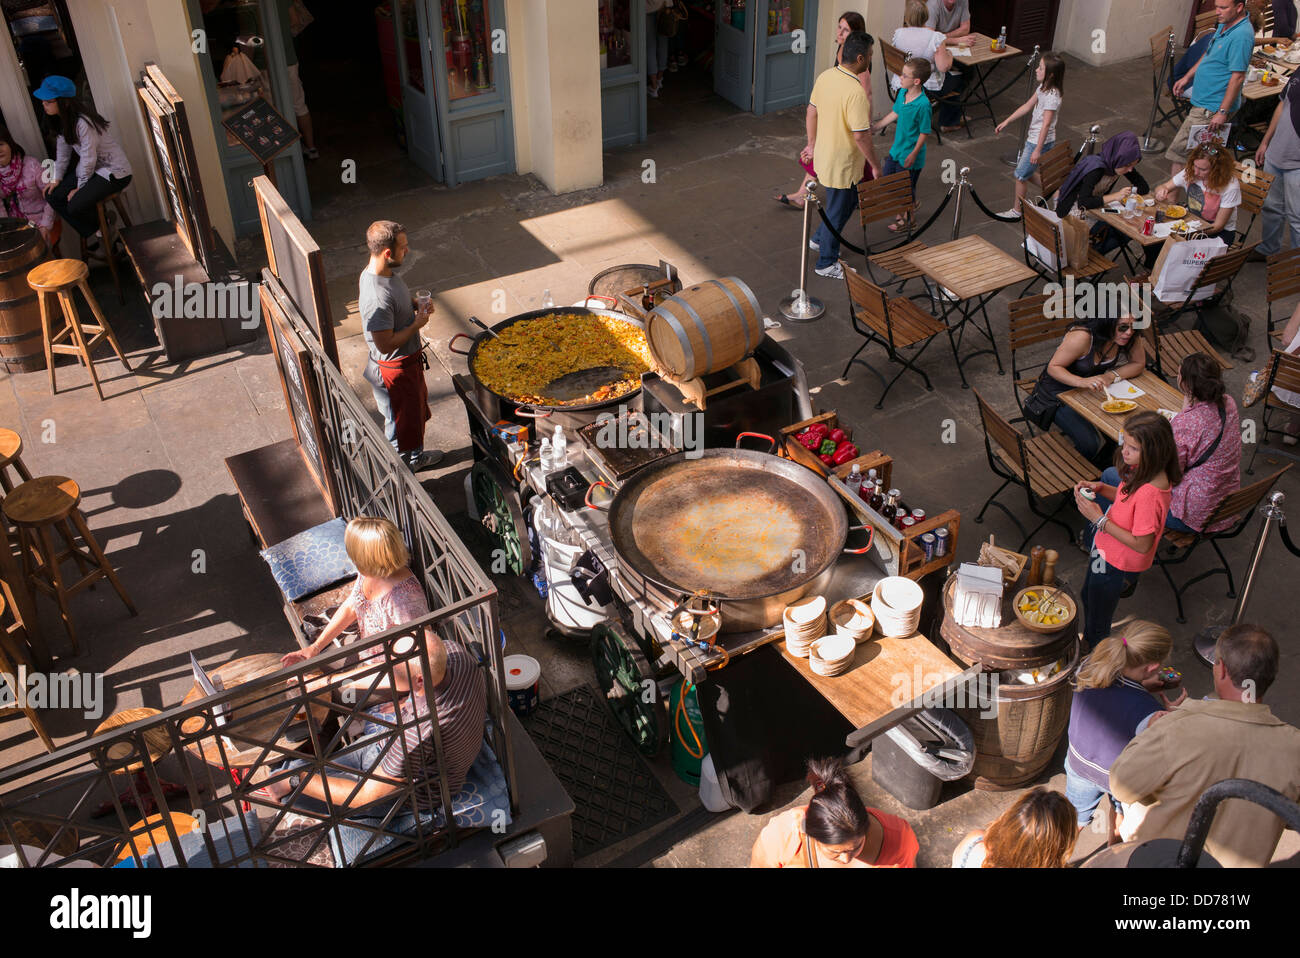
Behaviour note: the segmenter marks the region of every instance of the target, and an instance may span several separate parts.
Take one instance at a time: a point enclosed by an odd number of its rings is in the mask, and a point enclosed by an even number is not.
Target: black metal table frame
[[[987,87],[987,80],[998,66],[1011,58],[1005,57],[968,65],[962,65],[959,58],[954,57],[954,64],[962,67],[962,72],[968,72],[969,77],[959,103],[965,114],[970,106],[983,106],[988,112],[991,120],[996,124],[996,116],[992,107],[992,100],[1003,93],[1019,80],[1028,69],[1029,57],[1027,57],[1019,72],[995,93],[990,94]]]
[[[1005,374],[987,311],[987,304],[1007,287],[1002,287],[987,293],[964,299],[949,295],[945,287],[927,274],[923,274],[922,279],[932,303],[943,302],[943,309],[939,317],[944,324],[963,389],[971,388],[964,375],[963,363],[977,356],[991,353],[996,358],[999,376]],[[984,320],[983,329],[977,322],[974,328],[990,342],[990,348],[975,350],[963,358],[958,354],[966,326],[973,320],[976,311],[983,314]],[[962,319],[954,325],[948,319],[955,311],[960,313]]]

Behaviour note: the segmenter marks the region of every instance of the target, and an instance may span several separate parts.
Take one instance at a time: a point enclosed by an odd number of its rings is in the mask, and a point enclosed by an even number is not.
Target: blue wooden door
[[[766,0],[717,0],[716,13],[714,63],[714,89],[716,93],[742,110],[751,111],[754,104],[754,69],[758,14],[760,7],[766,31]]]
[[[601,86],[602,142],[606,149],[642,142],[646,139],[647,119],[645,64],[645,42],[646,19],[643,0],[633,0],[625,5],[609,0],[600,0],[598,7],[599,54],[601,58]]]
[[[440,145],[432,61],[432,43],[428,5],[417,0],[396,0],[397,14],[394,18],[401,84],[403,115],[408,156],[418,166],[439,181],[443,180],[443,159]]]
[[[817,22],[817,0],[748,0],[760,15],[754,71],[753,113],[761,114],[807,103],[815,76],[815,39]]]

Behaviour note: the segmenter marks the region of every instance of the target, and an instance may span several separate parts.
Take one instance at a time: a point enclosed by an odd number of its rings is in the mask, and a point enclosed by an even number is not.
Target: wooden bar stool
[[[80,501],[80,489],[74,480],[59,476],[45,476],[22,483],[4,499],[3,514],[18,527],[24,577],[34,589],[44,592],[57,601],[65,629],[72,641],[74,652],[79,654],[79,648],[68,605],[68,598],[102,578],[108,579],[132,615],[137,612],[77,506]],[[71,584],[62,576],[61,565],[69,559],[75,560],[81,572],[81,578]],[[60,552],[54,544],[55,531],[68,547]],[[78,533],[85,545],[79,546],[76,540]]]
[[[88,269],[85,263],[77,260],[60,259],[48,261],[28,272],[28,284],[37,292],[40,304],[46,358],[52,392],[57,394],[54,354],[67,354],[79,356],[88,368],[92,382],[100,399],[104,398],[90,351],[104,339],[108,341],[128,372],[132,369],[87,283]],[[83,323],[80,319],[72,293],[74,288],[80,288],[98,324]],[[61,306],[65,325],[56,333],[53,329],[55,296]]]
[[[0,484],[6,494],[12,491],[14,485],[9,476],[9,467],[13,467],[23,482],[32,478],[21,458],[22,446],[21,437],[15,431],[5,428],[0,428]]]
[[[9,646],[9,636],[0,631],[0,672],[9,677],[14,682],[18,682],[18,665],[27,666],[30,671],[32,663],[26,660],[21,649]],[[37,710],[27,703],[24,696],[22,708],[28,720],[49,752],[55,751],[56,747],[51,737],[45,728]],[[16,700],[20,696],[19,688],[10,689]],[[5,611],[4,600],[0,597],[0,616]]]
[[[100,227],[101,241],[104,245],[104,252],[121,304],[125,305],[125,298],[119,278],[114,247],[114,242],[120,233],[120,229],[114,229],[110,237],[111,222],[106,211],[106,205],[112,203],[116,210],[122,226],[130,227],[132,223],[123,205],[120,192],[112,195],[97,203],[97,214]],[[81,237],[80,244],[81,257],[84,262],[89,254],[86,237]]]

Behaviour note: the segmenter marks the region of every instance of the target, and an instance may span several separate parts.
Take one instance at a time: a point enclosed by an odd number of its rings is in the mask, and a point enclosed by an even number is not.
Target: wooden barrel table
[[[1051,761],[1068,726],[1072,692],[1071,679],[1079,664],[1080,644],[1077,635],[1077,619],[1052,633],[1039,633],[1027,628],[1016,618],[1010,601],[1019,588],[1009,585],[1003,592],[1001,626],[995,629],[959,626],[952,612],[952,598],[957,579],[950,578],[944,590],[944,617],[940,632],[956,657],[968,665],[980,664],[988,674],[1048,667],[1062,659],[1066,663],[1058,674],[1043,682],[1026,684],[999,681],[994,702],[996,715],[988,718],[986,708],[958,709],[958,713],[972,730],[977,754],[970,776],[976,789],[999,791],[1018,788],[1039,777]],[[1074,596],[1069,587],[1062,587],[1063,593]]]
[[[28,285],[27,274],[45,259],[46,246],[38,229],[23,220],[0,217],[0,363],[10,372],[28,372],[44,368],[45,360],[40,307],[37,295]]]

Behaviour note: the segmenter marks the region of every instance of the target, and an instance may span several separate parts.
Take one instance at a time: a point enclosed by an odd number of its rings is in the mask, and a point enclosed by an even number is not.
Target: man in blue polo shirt
[[[1214,0],[1218,24],[1205,55],[1174,86],[1174,95],[1181,95],[1190,88],[1191,108],[1165,155],[1175,174],[1186,166],[1189,151],[1187,144],[1193,126],[1207,126],[1212,134],[1216,132],[1240,109],[1241,92],[1254,46],[1254,30],[1247,13],[1245,0]]]

